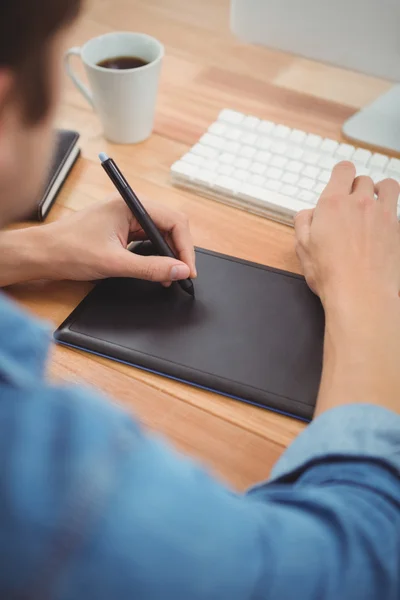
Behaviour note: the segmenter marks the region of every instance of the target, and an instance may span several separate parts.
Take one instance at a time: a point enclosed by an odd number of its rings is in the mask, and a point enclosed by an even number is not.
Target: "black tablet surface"
[[[167,290],[158,284],[129,279],[109,279],[98,284],[54,334],[58,342],[152,371],[241,400],[308,420],[312,418],[321,375],[324,322],[324,314],[320,302],[309,289],[304,279],[297,275],[201,249],[196,249],[199,278],[195,282],[195,300],[175,284]],[[143,243],[136,251],[147,254],[149,248]]]

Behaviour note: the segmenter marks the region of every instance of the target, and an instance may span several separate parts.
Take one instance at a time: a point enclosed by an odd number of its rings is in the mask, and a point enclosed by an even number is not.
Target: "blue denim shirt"
[[[50,335],[0,295],[0,597],[5,599],[70,600],[180,599],[253,600],[396,600],[400,599],[400,416],[370,405],[339,407],[316,419],[292,445],[276,466],[271,479],[243,495],[224,487],[186,457],[182,457],[160,439],[143,433],[136,422],[119,407],[85,389],[50,386],[44,379],[44,366]]]

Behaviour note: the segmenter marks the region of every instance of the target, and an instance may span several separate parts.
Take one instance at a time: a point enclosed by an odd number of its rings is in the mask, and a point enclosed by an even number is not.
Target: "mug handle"
[[[81,47],[71,47],[66,53],[64,59],[65,68],[67,73],[77,88],[82,94],[88,102],[92,107],[94,106],[93,99],[92,95],[89,90],[80,80],[73,71],[71,67],[70,60],[72,56],[78,56],[81,58]]]

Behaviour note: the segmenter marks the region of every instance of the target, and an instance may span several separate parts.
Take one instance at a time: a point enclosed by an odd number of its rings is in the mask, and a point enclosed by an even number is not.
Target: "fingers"
[[[306,246],[309,238],[311,225],[314,213],[314,209],[307,209],[309,210],[304,210],[298,213],[295,219],[295,229],[296,237],[298,244],[302,246]]]
[[[359,176],[354,180],[353,189],[353,193],[361,194],[366,195],[373,197],[375,192],[375,186],[373,181],[370,177],[366,176]]]
[[[378,201],[383,203],[390,212],[394,211],[397,217],[397,206],[400,190],[399,184],[395,180],[391,179],[385,179],[376,185],[375,189],[378,196]]]
[[[356,172],[355,166],[350,162],[344,161],[337,164],[333,169],[330,180],[321,196],[322,199],[328,196],[337,195],[349,195],[352,190]]]
[[[180,260],[187,264],[190,269],[190,277],[197,277],[197,272],[195,264],[195,253],[192,239],[188,223],[186,219],[183,220],[176,223],[170,232],[171,239],[174,247]]]
[[[185,279],[190,276],[190,269],[188,265],[180,261],[169,258],[157,256],[143,256],[132,253],[122,249],[114,259],[110,275],[116,277],[128,277],[163,283]]]
[[[195,263],[195,255],[194,248],[188,221],[185,215],[160,205],[150,203],[146,201],[145,206],[158,228],[164,233],[168,233],[171,237],[173,245],[176,250],[179,259],[189,266],[191,277],[196,277],[197,273]]]

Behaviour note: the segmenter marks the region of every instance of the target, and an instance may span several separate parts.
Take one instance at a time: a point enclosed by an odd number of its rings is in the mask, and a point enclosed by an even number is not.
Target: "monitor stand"
[[[342,130],[345,137],[358,145],[370,147],[389,154],[395,154],[400,155],[400,85],[396,85],[387,92],[365,108],[361,110],[348,120],[345,123]]]

